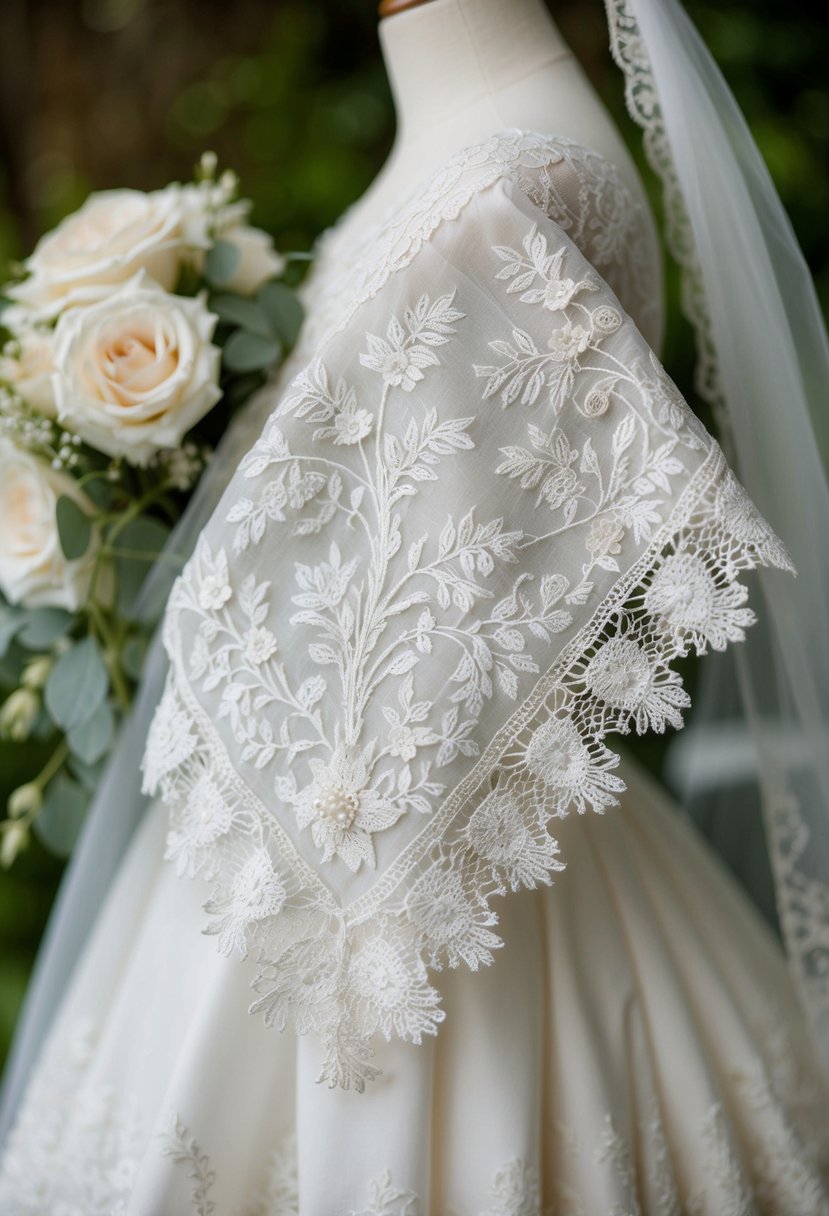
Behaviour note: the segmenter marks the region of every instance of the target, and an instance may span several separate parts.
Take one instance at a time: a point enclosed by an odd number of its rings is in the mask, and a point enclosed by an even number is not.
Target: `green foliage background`
[[[390,150],[395,120],[378,42],[375,0],[235,0],[232,6],[216,0],[5,0],[0,7],[0,263],[25,255],[41,233],[79,205],[90,190],[121,186],[150,189],[188,178],[202,150],[209,147],[240,174],[244,194],[255,199],[254,222],[274,233],[281,248],[303,249],[367,187]],[[824,18],[805,0],[687,0],[688,7],[736,94],[780,191],[826,304],[829,300],[829,93],[824,82],[827,42]],[[0,880],[0,1059],[4,1055],[63,866],[35,845]],[[553,15],[642,162],[638,134],[624,112],[621,81],[607,51],[607,29],[600,0],[550,0]],[[689,397],[694,345],[677,307],[675,274],[669,270],[672,305],[664,359]],[[0,802],[28,770],[25,749],[0,743]],[[655,183],[642,165],[655,205],[659,206]]]

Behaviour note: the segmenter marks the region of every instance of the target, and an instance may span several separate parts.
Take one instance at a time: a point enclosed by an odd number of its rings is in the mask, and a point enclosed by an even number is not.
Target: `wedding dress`
[[[511,128],[460,150],[356,241],[345,217],[322,237],[302,294],[308,317],[297,347],[259,403],[265,421],[174,588],[164,625],[171,668],[144,758],[146,788],[157,792],[111,888],[38,1063],[0,1167],[0,1213],[18,1216],[347,1216],[583,1215],[815,1216],[829,1212],[829,1106],[816,1049],[777,942],[723,867],[649,775],[607,746],[606,733],[677,726],[688,701],[673,661],[689,651],[738,645],[754,620],[738,575],[755,565],[790,568],[789,558],[653,356],[659,261],[650,222],[608,161],[569,139]],[[365,655],[349,667],[339,660],[360,635]]]

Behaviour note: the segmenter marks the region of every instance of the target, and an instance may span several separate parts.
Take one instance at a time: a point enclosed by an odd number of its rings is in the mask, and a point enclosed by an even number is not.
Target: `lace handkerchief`
[[[554,835],[557,817],[609,808],[623,787],[606,734],[680,726],[688,699],[672,660],[742,639],[753,618],[739,573],[759,563],[792,569],[788,556],[668,377],[626,309],[645,314],[649,289],[636,207],[606,162],[566,141],[511,131],[445,165],[376,244],[376,258],[336,323],[285,392],[257,442],[240,464],[170,597],[164,628],[171,669],[144,758],[145,790],[159,791],[172,813],[167,854],[182,875],[201,875],[214,883],[206,929],[223,949],[258,959],[253,1009],[277,1026],[316,1031],[325,1047],[324,1079],[360,1089],[376,1073],[369,1040],[376,1032],[417,1042],[443,1019],[430,968],[488,965],[499,942],[495,895],[548,882],[563,863]]]

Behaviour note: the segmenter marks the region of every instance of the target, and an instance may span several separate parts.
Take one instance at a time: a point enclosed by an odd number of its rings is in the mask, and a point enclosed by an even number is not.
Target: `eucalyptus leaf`
[[[0,656],[5,655],[13,639],[25,623],[26,618],[22,614],[10,609],[6,613],[0,620]]]
[[[289,347],[294,344],[304,319],[304,309],[296,294],[283,283],[276,281],[271,281],[262,287],[256,297],[257,302],[270,321],[272,327],[281,340],[284,346]]]
[[[233,243],[219,239],[211,248],[206,255],[204,263],[204,275],[208,282],[215,286],[223,286],[231,280],[241,262],[241,250]]]
[[[117,604],[119,612],[128,619],[132,619],[136,601],[144,580],[166,544],[170,531],[169,527],[151,516],[139,516],[124,527],[112,543],[114,551],[117,576]]]
[[[47,607],[30,610],[22,623],[23,627],[18,636],[18,642],[30,651],[41,651],[47,649],[59,638],[66,634],[74,622],[74,616],[64,609]]]
[[[254,300],[234,294],[222,294],[211,297],[209,304],[210,310],[218,315],[221,320],[244,330],[269,339],[278,338],[278,332],[261,306]]]
[[[99,760],[92,764],[86,764],[76,755],[70,755],[67,762],[67,766],[83,788],[92,795],[96,791],[104,768],[104,759]]]
[[[87,636],[57,658],[46,682],[44,693],[45,704],[54,721],[67,732],[85,721],[94,714],[106,696],[109,686],[108,673],[98,645],[93,636]]]
[[[273,364],[281,356],[281,347],[279,342],[239,330],[232,334],[224,348],[223,361],[228,369],[234,372],[244,373],[264,369]]]
[[[46,788],[43,807],[34,821],[34,829],[46,848],[62,858],[70,855],[80,832],[90,800],[89,795],[68,773],[62,771],[57,774]]]
[[[136,634],[127,640],[121,650],[121,666],[126,675],[135,681],[139,680],[142,674],[147,651],[147,639]]]
[[[67,732],[67,742],[71,752],[86,764],[93,764],[107,753],[114,736],[115,728],[115,717],[109,702],[103,701],[88,719]]]
[[[56,513],[58,532],[62,550],[67,560],[75,560],[83,556],[89,545],[92,529],[90,519],[74,499],[66,495],[61,495],[57,500]]]

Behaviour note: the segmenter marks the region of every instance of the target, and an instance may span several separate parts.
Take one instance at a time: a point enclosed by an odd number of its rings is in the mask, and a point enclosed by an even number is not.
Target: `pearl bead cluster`
[[[356,794],[347,791],[341,784],[329,783],[321,789],[313,804],[314,808],[319,818],[327,820],[343,830],[350,828],[354,821],[359,805],[359,800]]]

